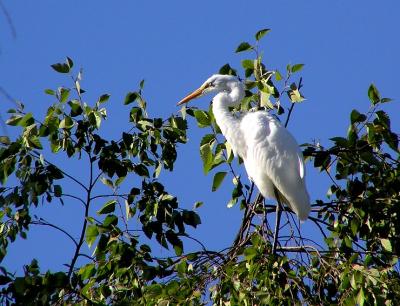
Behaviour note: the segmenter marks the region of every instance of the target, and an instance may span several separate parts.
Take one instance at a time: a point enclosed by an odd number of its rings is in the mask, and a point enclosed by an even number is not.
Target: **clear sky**
[[[286,64],[305,63],[302,73],[306,101],[295,109],[289,128],[300,143],[318,141],[328,145],[328,138],[346,134],[350,111],[354,108],[365,112],[368,107],[367,89],[370,83],[375,83],[382,95],[397,100],[384,108],[391,113],[393,124],[399,129],[399,81],[400,59],[399,20],[400,2],[396,0],[379,2],[366,0],[341,1],[231,1],[77,1],[9,1],[3,0],[16,31],[16,37],[13,36],[5,15],[0,12],[0,86],[16,99],[25,103],[27,111],[42,112],[54,101],[44,94],[44,89],[72,85],[67,78],[52,71],[50,65],[69,56],[83,71],[82,87],[87,91],[85,100],[95,102],[99,94],[110,93],[111,99],[107,106],[110,119],[104,124],[104,135],[115,137],[128,128],[128,108],[122,105],[125,93],[136,89],[140,80],[146,79],[145,94],[151,116],[167,116],[177,111],[176,102],[191,90],[195,88],[227,62],[240,70],[240,60],[246,56],[233,53],[240,42],[253,40],[254,33],[263,27],[272,29],[260,46],[269,69],[284,69]],[[204,205],[199,210],[203,223],[193,235],[212,249],[222,249],[231,243],[240,225],[241,215],[238,207],[227,209],[231,187],[228,179],[217,193],[211,193],[212,175],[204,176],[198,150],[201,136],[207,132],[199,129],[192,121],[189,132],[190,143],[180,147],[175,175],[163,175],[162,179],[170,192],[178,196],[182,206],[190,209],[195,201],[203,201]],[[12,270],[36,257],[43,268],[62,269],[62,264],[70,261],[72,246],[68,240],[48,228],[33,228],[28,241],[20,241],[10,248],[10,255],[2,264]],[[54,203],[40,208],[36,213],[44,213],[48,220],[79,231],[83,209],[76,203],[67,203],[63,208]],[[307,181],[312,200],[323,198],[329,185],[329,181],[309,165]],[[77,162],[63,161],[63,165],[79,176],[85,176]],[[2,118],[6,117],[5,110],[14,105],[0,94]],[[209,99],[204,98],[194,103],[207,108]],[[307,235],[314,234],[305,224]]]

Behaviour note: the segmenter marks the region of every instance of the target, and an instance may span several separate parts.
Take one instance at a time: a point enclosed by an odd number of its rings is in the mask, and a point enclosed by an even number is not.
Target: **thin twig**
[[[31,221],[30,224],[35,225],[39,225],[48,226],[58,230],[59,231],[60,231],[70,238],[75,245],[76,246],[78,246],[78,244],[74,237],[68,233],[68,232],[61,228],[44,220],[44,219],[41,218],[37,221]]]
[[[7,20],[7,22],[10,28],[11,33],[14,39],[17,37],[16,30],[13,22],[11,17],[2,0],[0,0],[0,5],[1,9]]]
[[[292,103],[290,109],[289,107],[289,112],[287,117],[286,120],[284,127],[287,128],[290,118],[291,115],[295,105],[295,103]]]

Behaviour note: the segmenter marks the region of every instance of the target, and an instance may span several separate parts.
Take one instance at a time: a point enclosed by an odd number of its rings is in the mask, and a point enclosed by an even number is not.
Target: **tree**
[[[101,124],[107,115],[105,106],[110,95],[104,94],[91,106],[84,101],[80,73],[73,80],[72,88],[47,89],[46,93],[56,100],[42,119],[24,110],[24,106],[11,110],[7,125],[23,127],[17,139],[0,138],[0,178],[2,183],[0,199],[0,261],[7,255],[7,247],[17,239],[29,239],[29,230],[33,225],[50,226],[73,241],[75,252],[65,270],[42,272],[36,259],[24,267],[24,275],[14,276],[4,267],[0,268],[1,303],[7,305],[16,304],[149,305],[201,305],[211,301],[217,305],[290,305],[294,304],[395,305],[400,298],[400,283],[398,259],[400,250],[399,137],[391,128],[389,115],[381,109],[390,99],[382,97],[374,84],[368,88],[369,109],[365,114],[355,110],[351,111],[348,135],[331,138],[332,143],[326,147],[319,144],[303,144],[304,156],[333,181],[326,198],[315,202],[310,220],[321,238],[303,236],[292,212],[286,207],[278,236],[271,230],[276,204],[266,204],[260,196],[236,174],[237,164],[214,119],[211,109],[182,108],[181,114],[163,118],[152,118],[147,114],[142,81],[138,90],[127,94],[124,103],[130,107],[129,120],[132,128],[116,140],[104,139],[101,134]],[[228,175],[233,177],[232,196],[228,205],[239,205],[243,213],[243,220],[233,245],[227,250],[209,250],[204,247],[189,253],[185,252],[182,238],[189,237],[187,226],[195,228],[202,222],[196,211],[179,208],[178,198],[169,193],[159,179],[160,171],[173,171],[178,154],[178,145],[186,143],[187,120],[195,119],[199,127],[207,130],[199,145],[205,173],[214,172],[212,189],[216,192]],[[248,111],[252,108],[263,108],[274,113],[288,123],[294,106],[304,100],[301,90],[303,85],[302,78],[296,78],[303,64],[288,65],[285,74],[268,70],[258,50],[258,42],[269,30],[265,29],[255,33],[256,44],[241,43],[235,52],[252,52],[256,58],[242,60],[246,81],[246,94],[239,111]],[[42,202],[58,202],[66,206],[72,201],[81,201],[85,217],[81,221],[81,233],[78,240],[60,227],[32,214],[31,208]],[[73,177],[63,165],[50,162],[46,155],[61,154],[70,159],[77,159],[89,170],[87,184]],[[162,259],[143,240],[144,235],[166,248],[172,248],[175,254]],[[73,75],[73,61],[68,57],[65,62],[51,65],[56,72]],[[96,247],[92,255],[84,254],[81,249],[84,243]],[[65,188],[67,179],[81,190],[78,194]],[[226,64],[219,71],[224,74],[236,74],[236,70]],[[94,215],[91,210],[93,203],[100,201],[104,203]],[[95,187],[102,184],[108,188],[109,192],[97,193]],[[140,231],[132,228],[133,220],[140,222]],[[132,177],[141,179],[139,185],[133,183]],[[78,258],[84,258],[86,262],[78,266]]]

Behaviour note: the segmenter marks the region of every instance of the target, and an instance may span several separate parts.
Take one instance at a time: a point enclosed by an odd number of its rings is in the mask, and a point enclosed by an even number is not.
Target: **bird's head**
[[[236,76],[215,74],[209,78],[197,89],[182,99],[177,105],[181,105],[187,103],[191,100],[209,93],[213,93],[225,92],[230,93],[232,90],[237,89],[242,92],[244,90],[243,85]]]

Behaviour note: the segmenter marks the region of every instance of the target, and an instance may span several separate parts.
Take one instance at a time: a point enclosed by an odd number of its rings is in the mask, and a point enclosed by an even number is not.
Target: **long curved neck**
[[[225,137],[231,146],[234,154],[243,157],[245,156],[245,145],[240,126],[241,119],[234,116],[229,110],[229,106],[234,104],[237,101],[243,99],[243,95],[238,89],[237,92],[233,92],[237,90],[232,90],[230,93],[222,92],[216,95],[213,100],[213,111],[216,121],[222,132]]]

